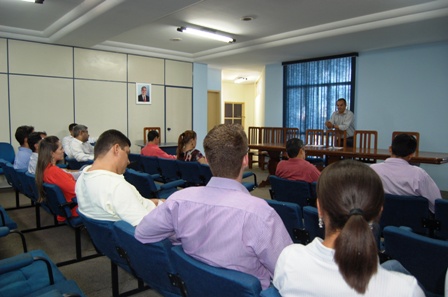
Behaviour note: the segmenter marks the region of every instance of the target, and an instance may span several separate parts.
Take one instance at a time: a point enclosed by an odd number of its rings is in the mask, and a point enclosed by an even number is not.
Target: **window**
[[[357,54],[347,55],[292,62],[287,62],[283,63],[284,77],[284,127],[298,127],[303,137],[307,129],[324,129],[324,124],[336,109],[336,101],[340,98],[345,98],[347,102],[347,109],[354,110],[354,91],[356,58]]]
[[[243,119],[244,110],[244,106],[243,103],[232,103],[226,102],[225,105],[225,117],[224,122],[227,124],[235,123],[244,126]]]

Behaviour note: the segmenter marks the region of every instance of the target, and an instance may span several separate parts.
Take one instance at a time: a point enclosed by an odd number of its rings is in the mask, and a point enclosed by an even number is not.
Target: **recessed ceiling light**
[[[179,38],[171,38],[170,41],[177,42],[177,41],[181,41],[183,39]]]
[[[244,21],[251,21],[255,19],[255,17],[251,16],[245,16],[241,17],[241,20]]]

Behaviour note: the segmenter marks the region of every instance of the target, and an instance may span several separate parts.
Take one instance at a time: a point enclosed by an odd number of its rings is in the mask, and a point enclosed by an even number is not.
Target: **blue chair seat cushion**
[[[46,264],[42,261],[34,261],[29,265],[7,272],[0,274],[0,297],[6,296],[11,297],[25,296],[33,292],[46,287],[50,285],[49,277]],[[55,283],[66,280],[60,271],[56,266],[42,250],[36,250],[26,253],[34,257],[40,257],[45,258],[50,261]],[[0,266],[9,265],[13,265],[15,259],[20,260],[24,260],[23,254],[0,261]]]

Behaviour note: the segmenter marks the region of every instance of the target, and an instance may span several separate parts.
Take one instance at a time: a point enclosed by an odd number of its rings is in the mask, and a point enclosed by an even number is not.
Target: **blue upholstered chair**
[[[141,156],[140,154],[130,153],[128,156],[130,163],[127,167],[128,168],[133,169],[137,171],[143,171],[143,166],[141,162]]]
[[[20,184],[18,179],[16,175],[16,171],[11,163],[3,159],[0,159],[0,168],[2,168],[5,177],[9,185],[14,189],[15,193],[16,207],[9,209],[14,209],[22,207],[20,205],[19,195],[20,191]]]
[[[77,206],[77,203],[73,201],[71,202],[67,202],[63,194],[61,189],[56,185],[52,184],[44,183],[43,186],[46,196],[45,202],[41,204],[44,204],[50,210],[52,214],[56,216],[60,216],[66,218],[65,223],[69,226],[75,230],[75,236],[76,258],[74,259],[61,262],[57,263],[59,267],[62,266],[75,263],[81,261],[90,259],[99,256],[96,254],[82,257],[81,242],[81,230],[83,227],[83,223],[80,217],[72,215],[71,209]]]
[[[182,296],[179,286],[178,279],[171,252],[172,243],[167,239],[159,242],[148,244],[143,244],[134,238],[135,228],[125,221],[117,221],[114,225],[115,232],[117,237],[118,244],[122,250],[122,254],[125,255],[129,263],[136,275],[152,288],[164,296],[173,297]]]
[[[200,164],[200,168],[201,178],[203,179],[203,183],[206,185],[209,182],[213,175],[211,171],[210,166],[207,164]]]
[[[168,182],[181,179],[180,172],[179,172],[177,160],[171,159],[158,158],[159,168],[160,166],[162,178],[164,179],[164,182]]]
[[[311,185],[309,183],[302,181],[294,181],[281,178],[274,175],[270,175],[269,180],[271,184],[270,195],[271,193],[271,198],[275,200],[289,202],[299,204],[302,208],[308,205],[315,206],[315,198],[313,198]]]
[[[140,159],[143,168],[143,172],[145,172],[151,175],[155,181],[160,182],[165,182],[161,174],[162,172],[159,165],[158,157],[150,156],[141,156]]]
[[[278,290],[273,285],[265,290],[261,291],[260,296],[261,297],[281,297],[281,296]]]
[[[380,226],[382,231],[387,226],[396,226],[398,227],[403,226],[410,227],[415,232],[421,234],[427,234],[428,230],[422,224],[423,220],[430,217],[430,213],[428,207],[428,200],[422,197],[408,196],[404,196],[385,194],[385,200],[380,220]]]
[[[318,237],[324,239],[325,235],[325,225],[323,228],[319,228],[318,223],[318,212],[316,207],[310,206],[307,206],[303,207],[303,214],[304,224],[305,230],[307,230],[309,234],[310,241],[313,241],[315,237]]]
[[[24,253],[7,259],[0,260],[0,296],[16,297],[29,296],[63,296],[63,294],[70,294],[70,296],[85,296],[73,280],[67,280],[56,266],[42,250],[34,250],[28,253]]]
[[[14,149],[10,143],[2,142],[0,142],[0,159],[4,159],[3,160],[12,164],[14,161],[15,157],[15,153]],[[0,175],[4,175],[4,172],[2,168],[0,166]]]
[[[266,200],[269,205],[278,213],[284,224],[294,243],[298,243],[305,244],[309,243],[309,234],[304,228],[302,216],[302,211],[299,205],[295,203],[291,203],[287,202],[272,200]]]
[[[27,246],[25,238],[23,234],[18,230],[17,229],[17,225],[9,216],[5,209],[1,206],[0,207],[0,237],[4,237],[11,234],[15,234],[19,235],[22,243],[23,248],[23,252],[27,252]]]
[[[146,198],[167,198],[173,193],[177,191],[177,187],[180,187],[184,185],[184,180],[179,180],[168,182],[164,184],[155,184],[154,180],[150,174],[143,172],[139,172],[132,169],[127,169],[124,175],[125,178],[130,184],[134,185],[141,195]]]
[[[176,160],[179,171],[180,177],[185,181],[185,185],[186,187],[193,186],[200,186],[205,185],[204,180],[201,176],[201,169],[200,165],[202,165],[198,162],[187,162],[180,160]]]
[[[65,160],[65,161],[67,165],[68,169],[73,170],[78,170],[82,167],[86,165],[88,165],[93,164],[93,160],[83,161],[78,161],[74,158],[70,158],[66,157]]]
[[[258,187],[257,177],[255,173],[251,171],[244,171],[243,174],[242,178],[243,178],[242,184],[245,186],[248,191],[251,191]],[[250,181],[251,177],[253,179]]]
[[[393,226],[386,226],[383,231],[384,241],[386,254],[392,258],[399,261],[423,286],[427,292],[427,296],[443,296],[444,292],[445,278],[448,265],[448,242],[443,240],[436,239],[415,233],[406,229]]]
[[[215,267],[209,265],[195,259],[188,255],[183,251],[182,246],[179,245],[172,248],[174,260],[176,264],[177,271],[184,285],[184,290],[186,296],[193,297],[201,297],[205,296],[224,297],[230,296],[234,297],[251,296],[259,296],[261,292],[261,285],[259,280],[254,276],[239,271]]]
[[[436,229],[435,234],[436,237],[441,239],[448,240],[448,200],[442,199],[437,199],[435,202],[435,218],[438,222],[439,227]]]
[[[126,258],[121,255],[119,251],[119,246],[114,228],[114,221],[95,220],[84,215],[79,211],[78,212],[79,216],[87,230],[96,248],[99,253],[106,256],[110,259],[111,263],[112,294],[115,297],[120,295],[119,290],[118,267],[119,266],[130,274],[135,276],[134,272],[130,266]],[[137,278],[138,284],[138,288],[131,291],[134,292],[141,291],[145,289],[143,282]]]

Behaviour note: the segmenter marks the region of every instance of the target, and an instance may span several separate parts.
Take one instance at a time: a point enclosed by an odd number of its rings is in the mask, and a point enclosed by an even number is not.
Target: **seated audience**
[[[66,152],[68,158],[73,158],[80,162],[86,161],[93,160],[94,155],[93,154],[93,146],[88,142],[89,138],[88,128],[86,126],[77,124],[73,129],[73,133],[74,137],[70,143],[70,151]]]
[[[38,149],[39,152],[37,165],[35,174],[37,187],[39,192],[39,198],[40,202],[45,201],[45,192],[43,187],[43,183],[55,184],[61,189],[67,202],[71,202],[75,196],[75,181],[74,177],[57,166],[56,163],[64,159],[64,153],[61,142],[59,140],[56,136],[50,136],[41,140]],[[76,213],[77,205],[71,209],[73,216],[78,216],[77,211]],[[58,216],[58,221],[63,221],[66,219]]]
[[[147,133],[148,142],[145,146],[141,151],[141,155],[146,156],[153,156],[161,158],[172,159],[176,159],[177,157],[173,155],[168,154],[159,147],[160,140],[159,135],[159,134],[156,130],[152,130]]]
[[[85,167],[76,184],[76,193],[80,212],[88,217],[99,220],[115,221],[122,220],[126,221],[134,226],[138,224],[144,216],[154,209],[160,201],[157,199],[147,199],[141,196],[135,187],[129,183],[124,179],[123,175],[129,162],[128,156],[131,144],[128,138],[123,134],[116,130],[108,130],[100,135],[94,148],[95,160],[93,164]]]
[[[330,165],[322,173],[317,184],[319,225],[325,225],[325,239],[316,238],[306,246],[299,244],[290,245],[283,250],[276,265],[273,283],[283,297],[298,296],[425,296],[414,277],[401,273],[387,270],[379,265],[377,245],[371,229],[370,224],[380,216],[384,200],[384,193],[380,179],[377,174],[366,165],[357,161],[345,160]]]
[[[19,142],[20,146],[16,155],[15,156],[14,164],[13,165],[14,169],[27,169],[32,152],[28,144],[28,135],[35,131],[33,126],[21,126],[16,129],[15,136],[16,140]]]
[[[388,148],[391,153],[391,157],[387,159],[382,163],[372,164],[371,167],[380,177],[382,181],[385,193],[397,195],[422,196],[429,200],[429,210],[434,213],[435,201],[437,198],[441,198],[441,193],[436,184],[426,171],[420,167],[409,164],[409,162],[416,150],[417,144],[415,137],[407,134],[399,134],[393,139],[392,146]]]
[[[189,161],[196,161],[202,163],[208,163],[205,157],[199,150],[195,149],[196,146],[197,136],[196,132],[192,130],[188,130],[179,135],[178,139],[177,158],[178,160]]]
[[[136,229],[135,234],[136,239],[143,243],[155,242],[168,238],[175,243],[180,243],[187,254],[201,261],[213,266],[237,270],[253,275],[260,280],[262,288],[268,288],[278,256],[285,246],[291,245],[292,241],[286,230],[282,221],[276,212],[262,199],[252,196],[241,183],[243,171],[248,165],[247,149],[248,145],[246,135],[241,125],[230,124],[223,124],[213,128],[204,139],[204,147],[213,176],[207,185],[203,187],[190,187],[176,192],[160,206],[145,216]]]
[[[46,133],[42,132],[33,132],[29,135],[28,140],[28,144],[32,152],[28,166],[28,170],[31,174],[35,174],[37,164],[38,156],[38,148],[41,140],[46,137]]]
[[[65,136],[62,140],[62,144],[64,151],[66,155],[71,155],[70,144],[74,137],[73,136],[74,130],[73,132],[75,125],[76,127],[77,123],[71,123],[68,127],[69,131],[69,135]]]
[[[317,181],[320,175],[320,171],[312,164],[305,160],[305,150],[304,146],[303,141],[297,138],[294,138],[287,141],[286,146],[286,151],[288,155],[289,159],[280,161],[277,166],[275,175],[282,178],[290,180],[303,181],[310,183]]]

